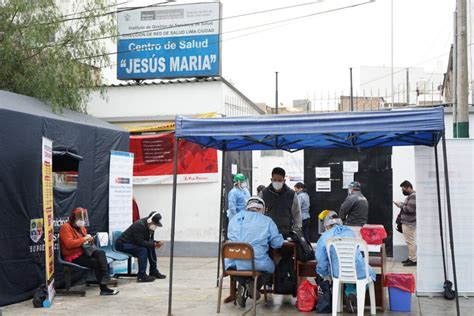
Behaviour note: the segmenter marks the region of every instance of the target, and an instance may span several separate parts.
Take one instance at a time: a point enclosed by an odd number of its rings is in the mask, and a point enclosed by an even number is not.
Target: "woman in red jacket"
[[[89,234],[84,226],[85,222],[85,214],[88,210],[78,207],[71,214],[68,221],[61,226],[59,234],[60,241],[61,253],[63,260],[77,264],[94,270],[97,280],[100,286],[100,295],[115,295],[119,293],[119,291],[108,288],[107,285],[111,285],[117,283],[108,274],[108,265],[104,250],[96,249],[89,257],[84,250],[84,245],[94,242],[94,238]]]

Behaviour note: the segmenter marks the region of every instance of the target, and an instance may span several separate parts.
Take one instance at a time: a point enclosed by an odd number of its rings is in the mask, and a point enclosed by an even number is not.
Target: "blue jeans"
[[[147,261],[149,262],[150,266],[149,272],[157,271],[157,260],[156,253],[155,249],[150,249],[143,247],[130,243],[126,243],[116,242],[115,246],[118,251],[123,252],[129,254],[138,259],[138,265],[139,275],[142,275],[146,273]]]

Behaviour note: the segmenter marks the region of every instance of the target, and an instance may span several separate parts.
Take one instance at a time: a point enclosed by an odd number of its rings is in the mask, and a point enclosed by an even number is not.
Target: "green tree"
[[[63,108],[67,108],[84,113],[89,94],[93,91],[100,90],[103,96],[104,91],[100,86],[100,68],[110,65],[106,39],[98,39],[116,34],[115,13],[116,7],[109,4],[107,0],[91,0],[69,1],[80,5],[72,8],[73,13],[66,14],[60,10],[55,0],[0,0],[0,89],[35,97],[51,105],[52,109],[57,112]]]

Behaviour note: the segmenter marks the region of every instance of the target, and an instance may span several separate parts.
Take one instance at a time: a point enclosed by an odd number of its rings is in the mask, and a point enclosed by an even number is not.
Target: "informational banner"
[[[168,184],[172,183],[174,164],[174,146],[175,138],[174,133],[163,133],[165,134],[132,136],[130,138],[130,150],[135,154],[134,171],[134,181],[135,185],[144,184]],[[185,141],[180,141],[179,145],[178,164],[178,183],[197,183],[214,182],[218,181],[217,152],[215,149],[206,149],[196,144]]]
[[[220,74],[220,3],[214,2],[140,8],[119,11],[117,18],[119,32],[117,62],[117,78],[122,80],[137,79],[169,78],[203,76],[214,76]]]
[[[42,179],[43,213],[44,234],[45,246],[45,257],[46,279],[48,290],[48,298],[45,302],[45,306],[50,306],[55,294],[54,285],[54,241],[53,208],[54,203],[53,200],[53,185],[52,162],[52,142],[50,139],[43,137],[42,142]],[[37,227],[41,221],[36,221]]]
[[[134,154],[128,152],[112,151],[110,157],[109,195],[109,232],[111,236],[113,231],[124,231],[128,226],[132,224],[132,209],[133,187],[133,168]]]
[[[415,152],[417,207],[417,294],[422,295],[430,295],[443,292],[444,275],[439,224],[435,161],[433,148],[417,146]],[[473,260],[474,234],[474,214],[473,210],[474,200],[474,168],[473,164],[474,154],[474,140],[464,139],[447,140],[448,165],[450,189],[456,266],[458,286],[460,294],[474,295],[474,277],[472,265]],[[448,279],[453,281],[451,254],[449,239],[446,200],[446,192],[444,176],[443,152],[440,145],[438,153],[441,194],[442,215],[444,234],[443,240],[446,256],[446,263],[448,271]]]

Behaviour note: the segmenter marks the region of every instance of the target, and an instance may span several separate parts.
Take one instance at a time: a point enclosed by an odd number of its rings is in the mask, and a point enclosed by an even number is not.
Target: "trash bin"
[[[411,312],[411,295],[415,290],[415,279],[413,274],[407,274],[389,273],[385,275],[384,284],[385,287],[388,287],[389,294],[390,311],[407,312]]]

